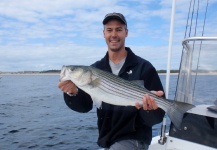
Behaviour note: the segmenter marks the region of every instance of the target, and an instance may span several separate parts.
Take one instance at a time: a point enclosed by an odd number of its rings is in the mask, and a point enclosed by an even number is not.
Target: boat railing
[[[217,83],[213,83],[217,78],[217,58],[216,60],[217,52],[217,37],[190,37],[185,39],[184,39],[182,43],[183,47],[181,62],[177,85],[175,97],[175,100],[196,104],[203,104],[208,102],[208,100],[211,105],[216,100],[217,96],[215,90],[217,89],[209,89],[209,84],[213,84],[216,87]],[[205,77],[200,75],[213,75],[211,76],[207,76]],[[207,96],[208,97],[203,97],[203,96]]]

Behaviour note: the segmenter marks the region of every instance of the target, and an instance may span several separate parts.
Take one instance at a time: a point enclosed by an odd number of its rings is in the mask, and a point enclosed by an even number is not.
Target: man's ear
[[[128,29],[124,29],[126,30],[126,36],[125,37],[129,36],[128,35]]]
[[[103,35],[105,39],[105,30],[103,30]]]

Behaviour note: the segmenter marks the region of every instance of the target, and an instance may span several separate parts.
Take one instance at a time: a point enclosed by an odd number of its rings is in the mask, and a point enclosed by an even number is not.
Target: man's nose
[[[114,37],[117,36],[117,32],[114,30],[112,33],[113,38]]]

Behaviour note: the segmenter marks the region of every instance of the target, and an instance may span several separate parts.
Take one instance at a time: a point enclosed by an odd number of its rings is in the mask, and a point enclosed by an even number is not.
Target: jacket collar
[[[125,71],[128,67],[132,67],[136,65],[138,62],[137,58],[136,57],[136,56],[129,47],[125,47],[125,50],[128,52],[127,55],[125,62],[122,68],[123,69],[121,69],[119,74],[120,74]],[[102,64],[101,62],[100,69],[101,69],[111,72],[111,69],[109,63],[108,51],[102,60]]]

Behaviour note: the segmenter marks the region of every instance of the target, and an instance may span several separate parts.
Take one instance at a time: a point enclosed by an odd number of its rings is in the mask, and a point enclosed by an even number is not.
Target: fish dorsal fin
[[[214,103],[217,107],[217,98]]]
[[[144,85],[144,81],[142,80],[134,80],[130,82],[135,83],[133,84],[138,85],[140,87],[145,88]]]

